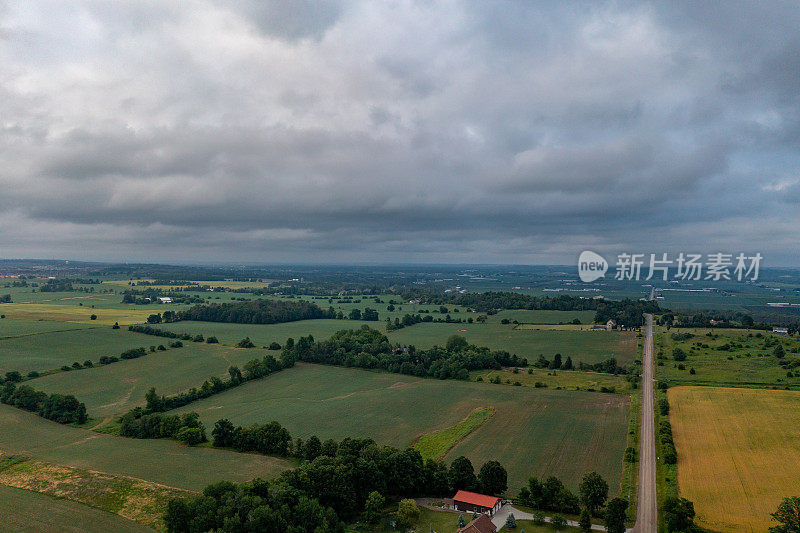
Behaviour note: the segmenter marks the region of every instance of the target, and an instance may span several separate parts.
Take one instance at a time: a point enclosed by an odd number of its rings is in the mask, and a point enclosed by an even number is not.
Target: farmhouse
[[[165,304],[172,303],[172,299],[169,297],[159,297],[158,299],[160,303]]]
[[[605,329],[611,331],[609,330],[613,330],[617,325],[616,321],[613,319],[611,319],[607,321]]]
[[[487,514],[481,514],[464,527],[459,529],[457,533],[494,533],[498,531]]]
[[[501,508],[502,502],[499,498],[465,491],[459,490],[453,498],[453,506],[455,510],[477,513],[488,513],[490,517]]]
[[[788,328],[784,327],[773,327],[773,331],[772,329],[773,334],[782,335],[788,335]]]

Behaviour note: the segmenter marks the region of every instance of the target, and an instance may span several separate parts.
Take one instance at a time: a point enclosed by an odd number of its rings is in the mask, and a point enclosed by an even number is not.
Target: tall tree
[[[470,460],[463,456],[460,456],[453,460],[450,466],[448,474],[450,484],[453,490],[470,490],[474,489],[476,482],[476,478],[473,466]]]
[[[478,482],[481,492],[493,495],[501,495],[507,488],[507,473],[504,467],[498,461],[488,461],[482,465],[478,477]]]
[[[628,506],[628,502],[626,500],[619,498],[613,498],[607,505],[605,516],[605,524],[608,533],[625,533],[626,529],[625,521],[626,519],[626,510]]]
[[[800,533],[800,497],[787,497],[782,500],[775,513],[770,514],[780,525],[770,528],[771,533]]]
[[[608,498],[608,492],[609,488],[607,482],[596,472],[585,474],[579,487],[581,501],[588,510],[593,514],[598,509],[603,506]]]

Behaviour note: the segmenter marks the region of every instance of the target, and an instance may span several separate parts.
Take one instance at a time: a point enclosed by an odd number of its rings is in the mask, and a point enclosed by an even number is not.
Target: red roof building
[[[463,528],[459,529],[457,533],[496,533],[497,529],[496,528],[487,514],[481,514]]]
[[[501,508],[502,502],[499,498],[461,490],[459,490],[453,498],[453,503],[454,509],[461,511],[477,513],[487,513],[491,516]]]

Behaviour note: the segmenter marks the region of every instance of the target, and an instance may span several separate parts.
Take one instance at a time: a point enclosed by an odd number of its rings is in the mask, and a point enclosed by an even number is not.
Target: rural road
[[[638,487],[638,502],[636,520],[633,533],[653,533],[657,531],[656,459],[655,448],[654,405],[654,371],[653,314],[646,314],[646,336],[644,344],[642,362],[642,393]]]

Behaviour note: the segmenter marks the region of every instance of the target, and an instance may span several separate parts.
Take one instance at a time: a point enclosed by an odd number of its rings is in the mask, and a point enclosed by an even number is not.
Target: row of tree
[[[241,370],[238,366],[230,366],[228,370],[229,379],[224,380],[217,376],[213,376],[203,382],[200,387],[194,387],[184,392],[170,396],[158,395],[155,388],[151,388],[145,395],[146,406],[142,407],[135,407],[124,416],[136,419],[149,414],[164,412],[184,406],[198,400],[203,399],[230,389],[248,381],[264,377],[294,364],[291,359],[287,362],[278,360],[271,355],[267,355],[262,359],[254,359],[247,362]]]
[[[48,396],[45,392],[38,391],[27,385],[18,385],[13,381],[6,380],[0,391],[0,402],[35,413],[44,418],[63,424],[84,424],[87,420],[87,413],[85,404],[79,401],[72,395],[51,394]]]

